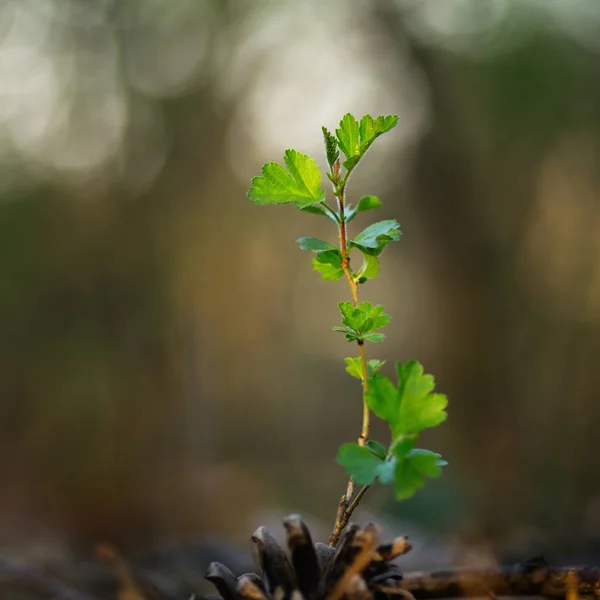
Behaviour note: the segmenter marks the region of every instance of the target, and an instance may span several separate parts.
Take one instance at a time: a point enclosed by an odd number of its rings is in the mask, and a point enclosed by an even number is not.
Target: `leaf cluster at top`
[[[289,148],[284,155],[284,166],[272,161],[263,166],[262,175],[252,179],[252,185],[247,195],[259,205],[292,203],[302,211],[327,217],[337,225],[352,221],[359,213],[381,207],[383,203],[374,195],[363,196],[356,205],[346,203],[343,210],[336,210],[327,205],[325,192],[321,186],[322,180],[321,173],[314,159]],[[379,116],[375,118],[365,114],[359,121],[348,112],[342,119],[334,135],[323,126],[326,159],[331,171],[326,174],[334,184],[335,194],[341,194],[350,173],[378,137],[397,125],[398,115]],[[356,248],[363,254],[363,261],[360,268],[353,276],[356,283],[363,283],[379,275],[380,267],[378,257],[390,241],[398,240],[401,235],[400,226],[396,220],[385,220],[373,224],[366,228],[353,239],[348,240],[348,249]],[[325,280],[336,280],[343,276],[341,251],[328,242],[314,238],[300,238],[300,248],[317,253],[312,266]],[[340,174],[339,163],[340,151],[345,155],[343,165],[346,170],[345,177]]]
[[[338,129],[336,129],[336,135],[339,147],[346,157],[344,167],[350,172],[364,155],[376,138],[392,129],[397,123],[398,119],[398,115],[380,116],[374,119],[369,115],[365,115],[359,123],[353,115],[347,113],[342,119]]]
[[[285,167],[275,162],[269,162],[263,166],[262,175],[252,179],[252,185],[247,195],[258,204],[278,204],[293,203],[304,211],[329,217],[338,224],[342,218],[348,222],[359,212],[381,206],[381,202],[374,196],[367,196],[361,199],[356,207],[349,206],[346,215],[341,215],[325,205],[325,192],[321,187],[321,173],[314,159],[295,150],[287,149],[284,155]],[[347,172],[343,180],[344,186],[350,173],[372,144],[377,137],[390,130],[397,124],[398,119],[397,115],[380,116],[374,118],[369,115],[363,116],[359,122],[349,112],[341,120],[335,136],[323,126],[326,159],[331,169],[338,160],[340,149],[346,158],[343,164]],[[333,173],[327,173],[328,177],[333,180]]]

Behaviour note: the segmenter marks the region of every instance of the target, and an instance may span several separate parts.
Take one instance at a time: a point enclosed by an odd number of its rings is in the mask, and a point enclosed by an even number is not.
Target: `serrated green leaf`
[[[356,279],[361,283],[366,282],[367,280],[375,278],[379,274],[380,270],[380,265],[378,257],[371,255],[363,253],[363,263],[360,269],[356,275]]]
[[[376,305],[369,311],[369,317],[372,322],[370,330],[379,329],[387,325],[391,320],[390,315],[383,313],[384,309],[383,305]]]
[[[390,130],[398,123],[398,116],[396,115],[380,116],[374,119],[369,115],[364,115],[361,120],[359,125],[360,147],[360,151],[363,155],[377,137]]]
[[[352,302],[344,301],[338,303],[344,322],[348,321],[352,318],[355,308]]]
[[[395,429],[395,436],[417,433],[425,429],[434,427],[446,420],[447,416],[445,409],[448,402],[445,395],[432,393],[435,387],[434,376],[424,374],[423,366],[416,361],[411,361],[405,364],[397,363],[396,367],[399,385],[398,392],[401,399],[399,408],[398,419]]]
[[[373,224],[365,229],[352,240],[347,245],[359,248],[363,253],[375,255],[379,255],[390,241],[394,241],[399,239],[401,235],[400,226],[396,220],[385,220]]]
[[[300,249],[305,250],[312,251],[318,253],[337,249],[334,245],[326,241],[317,238],[307,237],[302,237],[297,240],[300,246]]]
[[[371,440],[367,442],[366,446],[362,447],[357,444],[344,444],[338,449],[337,462],[345,467],[349,476],[357,483],[364,485],[370,485],[378,478],[384,485],[396,481],[397,475],[397,471],[398,457],[392,456],[386,459],[386,450],[384,446],[377,442]]]
[[[377,441],[372,440],[368,440],[365,445],[374,454],[382,460],[385,460],[387,453],[385,446]]]
[[[361,357],[347,357],[345,360],[347,366],[346,371],[352,376],[361,380],[363,379],[362,366]],[[369,379],[386,363],[384,361],[377,359],[370,359],[367,363],[367,375]]]
[[[370,302],[360,302],[355,308],[351,302],[340,302],[339,305],[342,316],[342,322],[352,333],[346,332],[347,340],[354,339],[358,341],[365,341],[378,342],[386,338],[382,333],[371,333],[375,330],[387,325],[391,319],[389,315],[383,313],[384,307],[381,305],[372,306]],[[343,329],[335,329],[339,332]]]
[[[351,342],[355,341],[359,342],[363,341],[359,334],[350,329],[346,327],[342,327],[334,326],[333,329],[334,331],[341,332],[345,334],[346,341]]]
[[[379,467],[382,463],[381,457],[380,459],[368,448],[359,446],[358,444],[344,444],[338,449],[337,458],[337,462],[341,465],[346,468],[348,474],[357,484],[368,485],[372,484],[377,476]]]
[[[337,280],[343,276],[343,270],[341,266],[341,257],[339,249],[320,252],[313,260],[313,269],[321,274],[323,280]]]
[[[339,156],[338,147],[338,142],[335,136],[333,136],[323,125],[322,130],[324,138],[325,152],[326,158],[330,169],[337,160]]]
[[[416,491],[424,486],[426,477],[435,478],[441,475],[442,467],[446,465],[446,461],[442,460],[440,455],[427,450],[415,449],[404,455],[397,456],[397,461],[395,467],[395,492],[397,500],[402,500],[410,498]]]
[[[392,432],[393,444],[397,444],[404,437],[420,433],[424,429],[437,426],[446,419],[447,414],[444,410],[448,402],[444,395],[431,393],[434,388],[434,381],[432,376],[423,374],[423,368],[417,361],[411,361],[405,365],[397,362],[398,385],[397,389],[390,380],[379,374],[373,376],[369,382],[369,389],[365,397],[368,406],[377,416],[389,423]]]
[[[367,333],[363,335],[363,340],[365,341],[369,341],[373,343],[384,341],[386,338],[385,334],[379,333]]]
[[[332,329],[337,332],[345,333],[347,335],[345,336],[349,336],[353,339],[357,337],[357,333],[352,329],[346,326],[333,326]]]
[[[361,380],[363,379],[362,371],[361,358],[348,357],[344,359],[346,363],[346,370],[351,376]]]
[[[347,113],[342,119],[336,132],[339,147],[346,157],[345,167],[350,170],[347,164],[351,159],[356,158],[356,162],[352,166],[356,164],[360,156],[359,128],[359,124],[353,115]]]
[[[284,161],[288,171],[281,165],[275,162],[266,163],[263,167],[261,176],[252,178],[252,186],[248,192],[248,197],[258,204],[277,204],[294,203],[300,208],[322,202],[325,198],[326,193],[321,188],[321,173],[315,161],[310,156],[302,154],[294,150],[288,149],[284,155]]]
[[[348,172],[351,172],[377,137],[393,128],[397,123],[398,119],[397,115],[381,116],[374,119],[369,115],[365,115],[361,120],[359,124],[354,116],[349,113],[342,118],[339,128],[336,131],[338,145],[344,154],[346,159],[344,165]]]
[[[391,425],[397,422],[399,405],[398,391],[392,382],[386,376],[379,374],[375,374],[369,381],[369,388],[367,393],[365,399],[370,410],[378,417]]]

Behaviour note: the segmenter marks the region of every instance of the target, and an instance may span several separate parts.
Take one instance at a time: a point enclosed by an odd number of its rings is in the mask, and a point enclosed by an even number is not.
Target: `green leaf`
[[[396,455],[397,461],[395,467],[395,493],[397,500],[402,500],[410,498],[416,491],[424,486],[426,477],[433,478],[439,477],[442,471],[442,467],[446,465],[446,461],[442,460],[440,455],[427,450],[415,449],[404,455]]]
[[[377,472],[379,479],[382,484],[386,484],[393,483],[396,478],[396,471],[397,459],[394,455],[384,461],[378,468]]]
[[[424,429],[437,426],[446,419],[447,414],[444,410],[447,404],[447,399],[444,395],[431,393],[434,388],[434,381],[432,376],[423,374],[423,368],[417,361],[411,361],[404,365],[398,362],[396,366],[398,377],[398,388],[387,378],[379,374],[374,375],[369,382],[369,389],[365,397],[367,404],[374,414],[386,421],[390,426],[392,432],[393,444],[397,444],[403,437],[419,433]]]
[[[396,365],[399,386],[398,393],[401,398],[396,429],[396,435],[418,433],[424,429],[434,427],[446,420],[447,416],[445,409],[448,402],[445,395],[432,393],[435,387],[434,376],[424,374],[422,365],[416,361],[411,361],[403,365],[399,361]]]
[[[330,169],[337,160],[339,156],[338,147],[338,141],[323,125],[322,130],[324,138],[325,150],[326,158]]]
[[[381,116],[374,119],[369,115],[363,116],[359,124],[354,116],[348,113],[342,119],[336,133],[339,147],[347,158],[343,165],[350,173],[374,141],[379,136],[393,128],[397,123],[398,119],[397,115]]]
[[[351,172],[358,163],[362,157],[359,155],[352,157],[347,160],[343,163],[343,166],[348,170],[346,171]]]
[[[338,303],[343,319],[344,323],[348,323],[351,318],[355,309],[353,303],[348,301],[344,301],[339,303]]]
[[[346,370],[351,376],[361,380],[363,379],[361,360],[360,358],[349,357],[345,358],[346,365]]]
[[[385,421],[391,426],[396,423],[398,416],[399,404],[398,391],[391,381],[386,377],[380,374],[375,374],[369,381],[369,388],[367,393],[365,399],[369,408],[376,416]]]
[[[351,376],[361,380],[363,379],[362,366],[361,357],[348,357],[344,359],[347,365],[346,370]],[[375,373],[381,369],[385,362],[378,359],[370,359],[367,363],[367,375],[370,379]]]
[[[359,201],[358,205],[355,208],[351,205],[347,205],[345,213],[345,221],[348,222],[352,221],[358,213],[368,210],[377,208],[382,206],[382,202],[375,196],[363,196]]]
[[[381,328],[387,325],[391,320],[390,315],[383,313],[384,309],[383,305],[374,305],[369,311],[369,317],[372,322],[370,329],[371,331],[377,329]],[[363,304],[369,304],[368,302]],[[359,307],[361,306],[359,303]]]
[[[418,437],[417,433],[409,436],[405,436],[399,439],[398,442],[393,444],[393,451],[394,455],[398,457],[402,457],[410,453],[413,449],[415,444]]]
[[[341,266],[341,257],[339,249],[320,252],[313,260],[313,269],[321,274],[323,280],[337,280],[343,276],[343,270]]]
[[[343,445],[338,449],[337,458],[337,462],[341,465],[346,468],[348,474],[356,483],[364,485],[370,485],[376,478],[380,467],[382,463],[382,459],[378,457],[367,447],[362,447],[357,444],[352,444],[348,443]]]
[[[356,208],[356,213],[381,207],[382,203],[377,196],[368,195],[370,196],[365,196],[360,199],[358,204]]]
[[[364,283],[369,279],[373,279],[379,274],[380,270],[380,265],[378,257],[371,255],[367,254],[363,254],[363,263],[360,269],[356,275],[356,278],[359,283]]]
[[[252,186],[248,192],[248,197],[258,204],[275,204],[294,203],[300,208],[322,202],[327,194],[321,188],[321,175],[317,164],[310,156],[288,149],[284,155],[284,161],[288,171],[280,164],[273,162],[263,165],[262,176],[252,178]]]
[[[380,342],[385,340],[386,338],[385,334],[381,333],[367,333],[363,335],[363,340],[365,341],[369,341],[375,343]]]
[[[337,249],[334,245],[326,241],[317,238],[307,237],[302,237],[297,240],[300,246],[300,249],[312,251],[318,253]]]
[[[368,372],[368,377],[370,378],[376,373],[384,366],[386,361],[381,360],[377,359],[371,359],[367,362]]]
[[[396,115],[380,116],[374,119],[368,114],[361,118],[359,129],[360,143],[360,153],[364,154],[377,137],[390,130],[398,123],[398,116]]]
[[[333,326],[333,331],[344,333],[347,341],[358,341],[361,339],[357,333],[353,330],[345,326]]]
[[[396,220],[385,220],[373,224],[362,231],[355,239],[350,241],[347,245],[357,247],[364,253],[368,254],[379,255],[390,241],[394,241],[399,239],[401,235],[400,226]]]
[[[373,440],[368,440],[365,445],[374,454],[382,460],[385,460],[387,453],[385,446],[378,442]]]
[[[316,205],[309,205],[307,206],[303,206],[300,210],[308,213],[320,215],[324,216],[328,218],[338,226],[338,221],[332,212],[325,210],[322,206]]]
[[[351,302],[340,302],[339,305],[342,316],[342,322],[345,328],[333,328],[337,331],[344,331],[348,340],[379,342],[386,338],[382,333],[371,333],[375,330],[387,325],[392,318],[388,315],[383,313],[384,309],[383,305],[378,305],[372,306],[370,302],[360,302],[356,308]]]
[[[360,157],[359,124],[353,115],[347,113],[342,119],[336,132],[339,147],[342,151],[347,159],[344,165],[349,171],[357,162]],[[354,158],[356,158],[351,168],[348,163]]]
[[[392,318],[389,315],[385,314],[383,305],[377,305],[373,306],[369,301],[360,302],[356,307],[350,302],[340,302],[339,305],[344,324],[356,330],[364,333],[378,329],[388,324]]]
[[[383,484],[394,482],[397,478],[397,471],[398,457],[394,456],[386,459],[386,451],[384,446],[377,442],[371,440],[367,442],[366,446],[362,447],[357,444],[344,444],[338,449],[337,462],[345,467],[349,476],[357,483],[364,485],[371,485],[378,477]]]

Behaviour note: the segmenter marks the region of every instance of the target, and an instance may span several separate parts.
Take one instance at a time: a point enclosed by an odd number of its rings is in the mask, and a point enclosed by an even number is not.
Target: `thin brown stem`
[[[346,179],[336,188],[336,184],[339,180],[334,181],[334,186],[339,212],[339,231],[341,266],[350,288],[354,306],[358,306],[358,285],[350,267],[350,259],[348,250],[347,231],[345,215],[345,190]],[[336,544],[342,531],[347,524],[352,514],[369,486],[363,487],[354,499],[354,481],[349,477],[346,492],[340,500],[333,531],[330,537],[329,544],[333,546]],[[364,446],[368,438],[370,421],[370,415],[368,406],[366,402],[366,396],[368,389],[368,374],[366,358],[364,348],[364,342],[360,341],[358,347],[361,360],[361,366],[363,386],[363,415],[361,431],[358,441],[359,446]],[[339,177],[339,170],[333,169],[334,176]]]
[[[347,239],[345,213],[345,189],[342,187],[336,195],[337,202],[339,213],[339,221],[340,249],[341,250],[342,262],[344,262],[344,259],[348,260]]]
[[[337,197],[338,207],[340,219],[339,226],[340,251],[341,255],[341,266],[350,288],[354,305],[358,306],[358,286],[354,278],[350,268],[350,259],[347,244],[347,230],[345,216],[345,188],[342,186]]]
[[[349,258],[345,266],[342,258],[342,267],[350,288],[354,305],[357,306],[358,304],[358,294],[357,285],[354,279],[350,270],[349,263]]]
[[[345,507],[338,524],[336,521],[336,527],[330,536],[329,545],[334,546],[336,545],[341,533],[348,524],[353,513],[368,490],[372,486],[368,485],[364,485],[349,506]]]
[[[368,392],[368,371],[366,358],[364,348],[364,343],[360,343],[358,344],[361,361],[363,388],[363,420],[361,434],[357,443],[361,446],[365,445],[369,435],[370,417],[370,412],[366,401],[366,397]]]

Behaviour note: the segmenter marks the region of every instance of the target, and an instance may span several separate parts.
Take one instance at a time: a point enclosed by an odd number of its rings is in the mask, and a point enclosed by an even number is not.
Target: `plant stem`
[[[345,214],[345,189],[348,173],[341,184],[336,187],[339,182],[339,166],[333,172],[336,179],[334,183],[334,189],[337,201],[339,214],[339,231],[341,262],[341,266],[349,285],[354,305],[358,307],[358,285],[350,268],[350,260],[347,242],[347,232]],[[329,544],[333,546],[336,544],[342,531],[347,524],[352,514],[369,486],[363,487],[353,502],[354,488],[354,481],[350,478],[347,485],[346,493],[341,499],[339,504],[333,531],[330,537]],[[360,354],[363,386],[363,416],[361,432],[358,441],[358,446],[365,446],[368,437],[370,414],[366,399],[366,395],[368,391],[368,373],[363,341],[357,342]]]
[[[346,499],[344,495],[340,502],[340,506],[338,510],[338,514],[334,528],[329,540],[329,546],[335,546],[341,534],[341,533],[348,523],[352,514],[370,487],[370,485],[365,485],[360,490],[350,505],[344,508],[341,502]]]
[[[366,400],[366,396],[368,391],[368,372],[366,358],[364,348],[364,342],[359,342],[358,344],[361,361],[363,386],[363,420],[361,434],[358,442],[361,446],[365,444],[368,438],[370,414]]]

